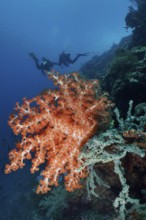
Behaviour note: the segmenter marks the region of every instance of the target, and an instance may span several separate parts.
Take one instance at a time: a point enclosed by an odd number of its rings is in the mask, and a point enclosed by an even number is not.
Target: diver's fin
[[[37,60],[39,60],[37,58],[33,52],[29,53],[29,55],[32,59]]]
[[[89,51],[88,53],[79,53],[76,55],[81,56],[88,56],[89,55]]]

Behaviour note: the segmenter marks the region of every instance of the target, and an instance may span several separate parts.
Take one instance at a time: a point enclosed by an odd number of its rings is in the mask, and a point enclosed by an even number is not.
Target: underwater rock
[[[87,78],[93,79],[97,78],[100,79],[104,73],[105,73],[108,66],[113,59],[114,59],[115,55],[116,52],[118,48],[125,49],[127,48],[130,42],[131,38],[131,36],[127,36],[122,38],[119,44],[113,44],[113,46],[107,51],[106,51],[100,55],[93,56],[92,59],[87,62],[81,67],[80,71],[82,75]]]
[[[133,33],[132,36],[131,42],[130,44],[130,48],[132,48],[134,46],[146,46],[146,1],[144,0],[135,0],[132,2],[136,4],[136,7],[133,7],[133,5],[129,7],[129,11],[125,18],[126,26],[127,28],[131,28]]]
[[[138,103],[146,102],[146,95],[145,97],[146,91],[146,47],[136,47],[131,50],[123,50],[117,51],[117,54],[113,60],[108,70],[107,69],[107,74],[103,77],[102,81],[102,85],[103,89],[109,93],[111,99],[115,102],[117,107],[121,110],[124,115],[128,106],[129,100],[133,100],[135,105],[140,104]]]

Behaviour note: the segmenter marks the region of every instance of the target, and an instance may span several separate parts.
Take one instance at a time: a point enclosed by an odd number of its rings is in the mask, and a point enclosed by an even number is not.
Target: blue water
[[[71,53],[73,59],[77,53],[89,52],[89,56],[80,58],[75,64],[65,68],[56,67],[55,69],[62,73],[79,70],[81,66],[93,56],[101,53],[110,48],[114,43],[118,43],[122,37],[131,34],[126,32],[124,28],[125,24],[124,19],[128,11],[128,7],[130,3],[128,0],[51,0],[1,0],[0,5],[0,220],[13,220],[17,219],[15,215],[19,208],[22,213],[21,207],[24,211],[28,205],[28,201],[23,200],[23,204],[19,198],[22,192],[26,193],[32,190],[31,186],[32,176],[27,168],[8,175],[3,175],[4,165],[7,160],[8,148],[14,148],[14,139],[12,132],[7,123],[9,115],[12,111],[14,106],[17,101],[21,101],[23,97],[31,98],[35,96],[45,88],[51,88],[52,84],[48,81],[46,77],[42,75],[41,71],[37,70],[32,59],[28,55],[29,52],[34,52],[40,60],[43,55],[53,61],[58,61],[58,57],[61,52],[65,50]],[[20,217],[18,211],[18,219]]]

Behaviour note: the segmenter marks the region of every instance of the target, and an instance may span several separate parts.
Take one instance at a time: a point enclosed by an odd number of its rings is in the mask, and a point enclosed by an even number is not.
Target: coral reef
[[[107,190],[111,190],[111,186],[119,188],[119,195],[115,196],[115,195],[109,197],[113,203],[117,216],[119,220],[124,220],[134,212],[141,213],[145,213],[146,209],[145,203],[141,205],[142,198],[140,199],[134,198],[133,193],[131,197],[131,192],[130,185],[134,191],[135,185],[135,180],[137,183],[138,175],[144,175],[141,181],[141,186],[138,186],[141,190],[146,187],[144,177],[145,176],[144,171],[146,167],[145,159],[146,159],[145,153],[146,151],[146,134],[145,130],[146,120],[144,124],[143,119],[145,118],[145,114],[140,117],[136,117],[136,115],[132,115],[132,109],[133,103],[131,100],[129,103],[129,108],[125,120],[121,118],[119,114],[118,109],[115,109],[116,116],[119,123],[119,129],[111,129],[104,132],[97,136],[95,136],[88,141],[83,149],[79,157],[83,165],[77,170],[80,171],[86,167],[90,170],[88,177],[86,179],[86,185],[88,197],[91,199],[94,196],[101,199],[105,200],[106,193],[101,193],[100,186],[107,188]],[[117,181],[115,174],[117,174],[119,178],[120,184]],[[135,167],[139,167],[138,173],[135,173]],[[105,170],[108,170],[109,175],[105,173]],[[129,159],[129,163],[127,163],[127,156]],[[101,170],[101,164],[104,165]]]

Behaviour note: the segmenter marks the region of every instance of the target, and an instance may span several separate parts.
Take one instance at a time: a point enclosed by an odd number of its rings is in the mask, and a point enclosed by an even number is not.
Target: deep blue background
[[[90,52],[90,56],[81,58],[73,65],[63,69],[55,68],[63,73],[79,69],[84,63],[96,54],[100,54],[111,47],[113,43],[118,43],[122,37],[128,34],[123,27],[125,26],[124,19],[128,11],[128,7],[131,3],[127,0],[42,0],[1,0],[0,3],[0,136],[1,140],[0,145],[0,203],[1,211],[9,205],[9,194],[12,198],[16,195],[18,187],[18,180],[21,176],[22,186],[21,191],[28,184],[29,178],[25,168],[25,177],[22,170],[10,175],[3,175],[3,165],[7,159],[8,145],[12,148],[14,148],[11,131],[7,124],[8,116],[12,111],[16,101],[21,101],[23,97],[31,98],[35,96],[45,88],[50,88],[52,85],[36,68],[32,60],[27,53],[34,51],[40,60],[43,55],[54,61],[58,61],[58,55],[64,50],[71,52],[73,58],[76,53],[85,52]],[[3,217],[3,219],[9,219],[9,217]],[[4,214],[0,213],[0,218]]]

